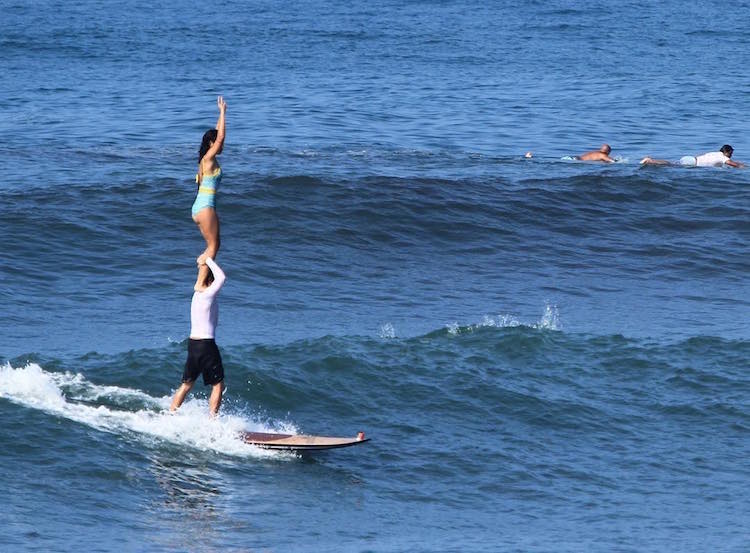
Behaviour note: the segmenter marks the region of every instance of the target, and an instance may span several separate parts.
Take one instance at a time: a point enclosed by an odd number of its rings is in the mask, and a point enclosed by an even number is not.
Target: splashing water
[[[47,372],[35,362],[20,368],[14,368],[9,364],[0,367],[0,397],[23,406],[36,409],[110,433],[125,435],[134,433],[140,438],[152,442],[164,441],[187,446],[195,449],[242,457],[282,457],[286,456],[247,445],[239,438],[242,431],[299,433],[290,423],[273,424],[274,428],[250,420],[241,414],[225,413],[214,419],[207,417],[208,408],[206,400],[194,399],[185,403],[176,414],[168,412],[170,396],[155,398],[139,390],[93,384],[79,374]],[[135,400],[141,404],[141,408],[134,411],[125,407],[126,403]],[[88,404],[104,397],[115,406]]]
[[[541,319],[534,327],[535,328],[558,331],[562,330],[559,313],[557,306],[547,304]]]
[[[467,332],[472,332],[480,328],[513,328],[523,326],[536,329],[551,330],[557,331],[562,329],[559,312],[557,306],[547,304],[539,321],[532,324],[524,324],[519,319],[514,316],[506,314],[496,315],[498,316],[485,315],[480,323],[464,327],[460,326],[458,322],[453,322],[446,325],[446,328],[449,334],[456,335]]]
[[[379,334],[380,338],[385,339],[394,339],[396,336],[396,332],[394,326],[389,322],[384,324],[380,327]]]

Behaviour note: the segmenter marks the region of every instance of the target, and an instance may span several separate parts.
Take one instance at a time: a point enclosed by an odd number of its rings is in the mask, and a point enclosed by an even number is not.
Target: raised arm
[[[216,126],[217,132],[217,138],[204,156],[203,160],[213,160],[214,157],[220,153],[223,147],[225,138],[226,128],[225,120],[226,118],[226,103],[221,95],[217,98],[217,103],[220,113]]]
[[[216,262],[210,257],[206,257],[205,262],[211,270],[215,279],[208,288],[204,292],[204,294],[213,295],[217,294],[224,284],[226,280],[226,275]]]

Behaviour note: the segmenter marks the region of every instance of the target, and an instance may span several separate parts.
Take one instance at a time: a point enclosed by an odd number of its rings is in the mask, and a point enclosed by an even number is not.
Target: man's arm
[[[215,279],[212,283],[204,292],[210,295],[214,295],[219,292],[226,280],[226,275],[216,262],[211,257],[206,257],[205,262],[211,270]]]
[[[734,161],[730,159],[725,162],[726,165],[737,168],[745,168],[746,166],[744,163],[740,162]]]

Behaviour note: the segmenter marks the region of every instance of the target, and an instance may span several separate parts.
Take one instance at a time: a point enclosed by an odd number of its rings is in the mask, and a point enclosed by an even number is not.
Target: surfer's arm
[[[736,168],[745,168],[746,166],[743,162],[734,161],[730,159],[731,160],[726,161],[725,164]]]
[[[215,279],[208,288],[203,292],[214,296],[221,288],[224,284],[226,279],[226,275],[217,263],[210,257],[205,257],[205,263],[211,270]]]

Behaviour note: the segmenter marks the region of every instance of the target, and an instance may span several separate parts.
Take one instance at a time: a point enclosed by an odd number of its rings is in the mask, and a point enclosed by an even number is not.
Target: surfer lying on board
[[[208,409],[213,417],[217,414],[221,403],[224,386],[224,372],[221,356],[215,341],[215,329],[218,323],[218,308],[217,295],[226,280],[225,274],[212,258],[202,254],[197,260],[198,265],[206,268],[206,278],[194,292],[191,304],[191,329],[188,346],[188,354],[182,379],[182,383],[175,394],[170,407],[170,411],[175,411],[179,408],[198,377],[202,372],[204,385],[212,386]]]
[[[737,168],[745,168],[744,163],[731,160],[733,153],[733,147],[730,145],[724,145],[719,151],[706,153],[698,156],[684,156],[676,163],[661,159],[653,159],[647,156],[639,162],[643,165],[672,165],[702,167],[719,167],[725,165]]]
[[[598,151],[590,151],[575,157],[575,159],[585,161],[599,161],[609,163],[613,163],[616,161],[609,156],[611,152],[611,147],[607,144],[603,144]]]
[[[222,153],[225,137],[225,127],[226,103],[221,95],[217,100],[219,111],[219,118],[215,129],[210,129],[204,133],[199,152],[199,165],[196,180],[198,187],[197,195],[191,210],[193,218],[206,242],[207,246],[203,253],[208,257],[215,259],[220,246],[219,218],[216,212],[215,199],[222,175],[217,156]],[[204,264],[199,267],[195,288],[197,290],[205,280],[209,268]]]

